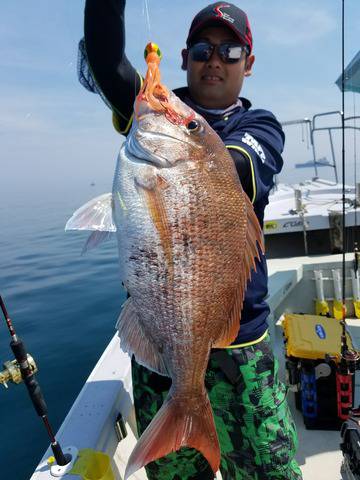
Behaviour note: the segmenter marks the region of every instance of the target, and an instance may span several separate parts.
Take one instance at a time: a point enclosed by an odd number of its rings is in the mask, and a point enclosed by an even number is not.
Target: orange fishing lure
[[[147,102],[148,106],[154,110],[165,114],[166,118],[172,123],[178,125],[186,125],[194,118],[194,114],[185,117],[183,114],[178,111],[169,101],[169,91],[161,82],[161,76],[159,67],[162,54],[157,44],[150,42],[145,46],[144,56],[147,63],[148,67],[142,88],[137,96],[135,104],[135,117],[139,119],[140,105],[142,101]]]

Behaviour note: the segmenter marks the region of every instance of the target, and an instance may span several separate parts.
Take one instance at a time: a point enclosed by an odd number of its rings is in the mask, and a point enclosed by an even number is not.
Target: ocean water
[[[64,232],[65,223],[77,208],[93,197],[109,191],[111,183],[111,174],[103,172],[110,182],[92,186],[75,178],[63,179],[56,184],[20,185],[14,177],[5,183],[0,176],[0,293],[4,299],[18,335],[23,339],[28,350],[36,359],[39,370],[37,377],[48,406],[50,423],[56,432],[102,352],[115,333],[114,326],[126,295],[121,285],[118,265],[116,239],[112,238],[96,249],[82,256],[81,251],[88,235],[86,232]],[[0,388],[0,480],[28,480],[49,444],[46,431],[40,418],[36,414],[23,384],[17,385],[10,384],[8,389]],[[9,346],[10,338],[4,320],[0,318],[0,365],[13,357]],[[279,181],[299,181],[312,176],[312,172],[288,170],[285,162],[284,172]],[[331,178],[329,174],[322,177]]]
[[[60,425],[100,355],[115,332],[114,326],[125,297],[120,281],[115,238],[111,239],[96,250],[81,256],[81,251],[88,234],[84,232],[64,232],[64,225],[75,209],[91,198],[107,190],[97,186],[79,185],[56,191],[51,189],[46,193],[40,189],[38,193],[21,191],[0,193],[0,292],[4,299],[18,335],[23,339],[28,350],[37,361],[39,370],[37,377],[47,404],[49,419],[55,432]],[[5,480],[24,480],[29,478],[42,456],[49,442],[42,420],[36,415],[24,385],[9,384],[9,389],[0,388],[0,478]],[[10,338],[4,321],[1,317],[0,326],[0,364],[13,358],[9,345]]]

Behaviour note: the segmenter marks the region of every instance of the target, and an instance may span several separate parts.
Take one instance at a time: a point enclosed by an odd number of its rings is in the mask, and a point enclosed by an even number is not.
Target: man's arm
[[[133,67],[125,55],[125,31],[124,18],[125,0],[86,0],[84,25],[86,54],[91,74],[99,88],[114,112],[114,125],[120,133],[127,134],[131,123],[135,98],[141,86],[142,78]]]
[[[273,177],[281,171],[283,164],[283,160],[281,155],[283,150],[285,137],[281,126],[274,116],[270,112],[263,110],[252,110],[243,116],[239,125],[232,135],[227,138],[225,143],[234,160],[243,187],[253,204],[262,198],[267,196],[274,184]]]

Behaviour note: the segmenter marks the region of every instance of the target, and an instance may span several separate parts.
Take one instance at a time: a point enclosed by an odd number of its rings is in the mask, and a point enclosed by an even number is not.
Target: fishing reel
[[[0,384],[7,388],[8,388],[8,382],[13,382],[11,383],[17,384],[21,383],[23,380],[21,373],[20,365],[16,359],[10,361],[4,362],[3,369],[0,373]],[[35,374],[38,370],[37,366],[35,361],[31,355],[27,354],[27,360],[32,373]]]
[[[346,348],[346,350],[342,351],[340,357],[328,354],[325,355],[325,362],[329,365],[335,365],[338,372],[343,375],[354,375],[357,370],[360,370],[360,352]]]
[[[53,471],[57,472],[55,476],[59,476],[59,472],[64,470],[68,471],[75,460],[76,456],[70,451],[72,447],[68,447],[68,452],[64,454],[59,443],[55,437],[48,419],[47,406],[39,385],[35,377],[35,373],[37,369],[35,361],[27,352],[23,341],[17,335],[11,319],[10,319],[4,302],[0,294],[0,308],[2,312],[10,334],[11,338],[10,346],[14,354],[15,359],[4,363],[4,369],[0,374],[0,383],[7,387],[7,381],[12,381],[17,384],[23,381],[28,391],[31,400],[36,412],[43,422],[51,441],[50,445],[56,461]]]
[[[339,369],[342,374],[353,375],[354,375],[357,370],[360,370],[360,355],[358,351],[347,349],[346,351],[342,352],[339,367]]]

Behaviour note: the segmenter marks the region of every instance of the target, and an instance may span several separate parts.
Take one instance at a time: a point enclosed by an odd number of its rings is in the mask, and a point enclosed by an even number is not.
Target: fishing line
[[[355,243],[357,243],[357,200],[358,202],[357,195],[357,189],[358,191],[357,184],[357,145],[356,114],[356,102],[355,91],[353,91],[353,105],[354,127],[354,143],[353,147],[354,151],[354,174],[355,196],[355,201],[354,205],[355,215]]]
[[[342,141],[342,237],[342,305],[342,313],[340,322],[341,326],[341,359],[337,368],[336,375],[338,406],[338,417],[346,419],[350,408],[353,402],[352,398],[349,403],[343,404],[342,396],[346,388],[351,392],[351,377],[359,367],[359,363],[360,357],[358,352],[348,347],[347,340],[346,315],[345,293],[346,279],[346,266],[345,262],[346,242],[345,215],[346,208],[345,205],[345,62],[345,7],[345,2],[342,0],[342,42],[341,54],[342,56],[342,74],[341,78],[342,104],[341,119]]]
[[[150,15],[149,11],[149,7],[148,0],[144,0],[143,7],[143,16],[145,16],[147,25],[148,35],[148,41],[152,41],[151,30]]]
[[[152,31],[150,17],[150,9],[148,0],[143,0],[142,9],[142,15],[145,20],[147,33],[147,37],[148,37],[144,43],[142,37],[141,33],[141,29],[139,29],[139,44],[143,43],[145,44],[149,43],[152,39],[152,35],[151,33]],[[136,97],[138,93],[136,86],[136,81],[137,79],[135,77],[134,86],[134,97]]]
[[[342,255],[342,274],[343,272],[342,285],[343,308],[345,311],[345,249],[346,241],[345,218],[345,57],[345,13],[345,9],[344,0],[342,0],[342,34],[341,32],[342,40],[342,85],[342,109],[341,114],[342,136],[342,200],[343,204],[342,213],[342,218],[343,222],[342,227],[343,242]],[[343,313],[343,322],[345,322],[345,313]],[[342,327],[345,329],[345,326]]]
[[[355,367],[356,363],[359,359],[359,355],[355,352],[349,349],[347,343],[346,315],[345,292],[346,278],[345,251],[346,240],[345,217],[346,212],[345,201],[345,1],[342,0],[342,80],[342,110],[341,114],[342,134],[342,233],[343,237],[342,254],[342,318],[340,322],[342,327],[341,338],[341,353],[342,359],[339,367],[348,372],[351,367],[355,372]]]

